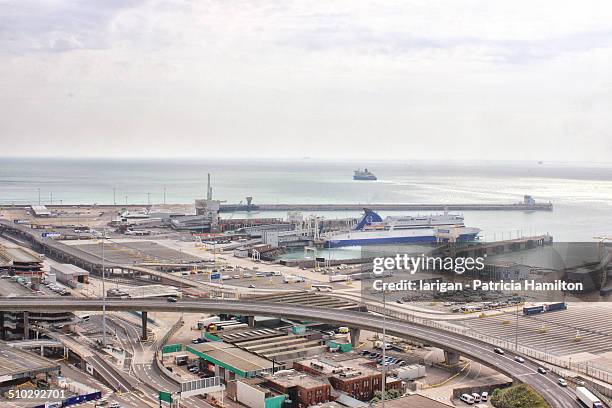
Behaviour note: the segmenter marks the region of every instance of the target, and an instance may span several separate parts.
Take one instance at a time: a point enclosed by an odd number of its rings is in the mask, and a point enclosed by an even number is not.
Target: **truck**
[[[221,320],[219,316],[213,316],[200,320],[198,320],[197,324],[197,328],[198,330],[202,330],[208,327],[210,324],[218,322]]]
[[[560,310],[566,310],[567,308],[567,304],[564,302],[557,302],[553,303],[550,303],[546,305],[546,311],[548,312]]]
[[[417,378],[421,378],[426,376],[426,367],[423,365],[415,364],[410,366],[401,367],[397,369],[397,377],[403,380],[413,380]]]
[[[186,365],[187,365],[189,356],[186,354],[175,355],[175,363],[177,366]]]
[[[305,278],[301,277],[292,275],[286,275],[284,278],[284,283],[292,283],[303,282]]]
[[[347,281],[349,280],[349,276],[344,274],[338,274],[336,275],[330,275],[329,278],[329,282],[342,282]]]
[[[523,307],[523,314],[525,315],[529,315],[538,314],[544,312],[544,306],[542,305],[538,305],[540,306],[536,306],[526,307],[528,306]]]
[[[576,395],[578,400],[585,406],[589,408],[604,408],[604,406],[600,400],[592,393],[585,387],[579,386],[576,389]]]

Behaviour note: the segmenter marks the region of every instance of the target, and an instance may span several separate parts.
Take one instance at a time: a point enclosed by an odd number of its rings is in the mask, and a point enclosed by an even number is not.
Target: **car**
[[[250,284],[249,287],[250,288],[254,288],[257,287],[253,284]]]
[[[538,367],[537,371],[539,371],[537,372],[543,375],[546,375],[547,374],[547,370],[543,367]]]
[[[364,356],[370,354],[370,351],[366,350],[362,350],[360,354]]]
[[[177,298],[173,297],[168,297],[167,300],[169,302],[174,303],[178,302]]]
[[[109,407],[110,408],[121,408],[121,405],[119,404],[120,403],[114,402],[110,404]]]
[[[522,357],[518,356],[515,356],[514,360],[517,362],[522,363],[526,362],[525,361]]]
[[[191,342],[194,344],[200,344],[204,342],[205,340],[201,338],[195,338],[194,340],[193,338]]]
[[[503,349],[499,348],[494,348],[494,350],[493,351],[498,354],[503,355],[504,355],[504,353]]]
[[[562,378],[558,378],[558,384],[562,387],[567,387],[568,385],[567,381],[566,380]]]
[[[399,366],[402,367],[406,365],[407,364],[406,361],[402,360],[401,359],[398,363]]]
[[[400,299],[398,299],[397,298],[396,303],[401,304],[405,303]]]
[[[485,391],[486,392],[482,392],[481,397],[481,402],[485,402],[488,401],[489,397],[489,393]]]
[[[235,274],[234,276],[233,274],[233,279],[240,279],[240,275],[239,274]]]

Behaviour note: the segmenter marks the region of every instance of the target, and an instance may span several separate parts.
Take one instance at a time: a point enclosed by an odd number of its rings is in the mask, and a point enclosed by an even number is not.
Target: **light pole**
[[[519,328],[518,330],[519,322],[519,307],[517,302],[516,309],[516,322],[515,341],[515,351],[518,352],[518,334]]]
[[[41,203],[41,190],[42,189],[38,188],[38,204],[40,207]]]
[[[166,187],[164,187],[163,190],[163,204],[166,205]]]
[[[385,279],[385,275],[383,271],[383,283],[382,287],[383,291],[382,295],[383,297],[383,313],[382,336],[382,373],[381,396],[382,408],[386,407],[385,406],[386,380],[386,310],[386,289],[384,284]]]
[[[103,313],[102,320],[103,342],[103,347],[106,347],[106,302],[105,279],[105,229],[103,229],[102,244],[102,292],[103,290],[102,299],[102,307]]]

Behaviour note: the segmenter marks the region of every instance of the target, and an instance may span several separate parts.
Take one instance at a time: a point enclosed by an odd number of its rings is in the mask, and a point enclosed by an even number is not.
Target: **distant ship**
[[[325,246],[331,248],[338,247],[409,243],[429,243],[441,241],[448,241],[449,237],[454,237],[456,241],[474,241],[481,230],[473,227],[465,227],[463,216],[445,213],[441,215],[388,217],[384,220],[375,212],[369,209],[364,209],[364,216],[351,231],[332,235],[326,239]]]
[[[364,170],[358,169],[354,171],[353,181],[354,180],[377,180],[377,177],[366,168]]]

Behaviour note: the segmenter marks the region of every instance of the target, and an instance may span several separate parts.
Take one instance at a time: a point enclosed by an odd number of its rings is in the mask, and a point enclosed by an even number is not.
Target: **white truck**
[[[349,276],[344,274],[338,274],[336,275],[330,275],[329,278],[329,282],[342,282],[347,281],[349,280]]]
[[[304,278],[299,276],[290,275],[286,275],[284,278],[284,283],[291,283],[304,282]]]
[[[604,408],[604,406],[600,400],[592,393],[586,388],[579,385],[576,389],[576,395],[578,400],[584,405],[589,408]]]

